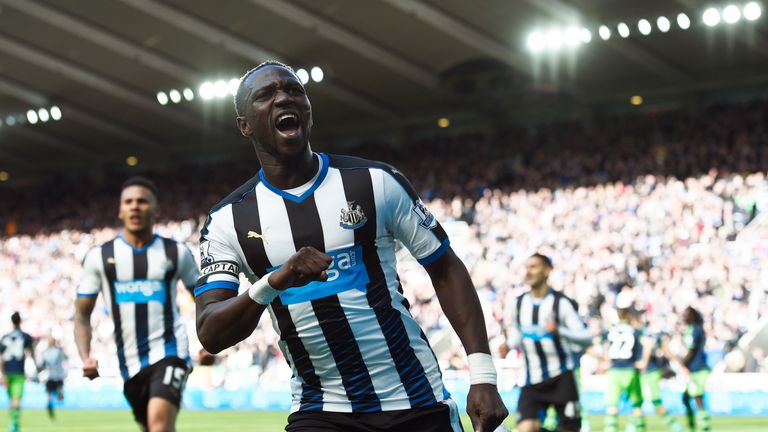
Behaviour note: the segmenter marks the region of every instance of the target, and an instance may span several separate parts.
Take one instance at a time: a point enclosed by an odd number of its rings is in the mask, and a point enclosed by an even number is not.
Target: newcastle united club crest
[[[343,228],[353,230],[362,227],[367,222],[367,218],[365,215],[361,206],[353,201],[347,201],[347,209],[342,208],[340,218],[341,220],[339,225]]]

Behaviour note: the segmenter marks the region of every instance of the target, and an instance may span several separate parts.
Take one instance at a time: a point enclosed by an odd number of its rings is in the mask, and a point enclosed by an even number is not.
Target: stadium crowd
[[[694,116],[679,112],[637,114],[606,120],[586,131],[579,125],[562,124],[536,129],[511,129],[492,135],[477,133],[432,137],[402,148],[373,142],[342,152],[391,162],[411,178],[427,205],[454,235],[453,246],[464,260],[480,293],[495,355],[513,357],[503,349],[509,312],[523,288],[523,260],[536,250],[553,257],[552,285],[575,299],[589,324],[597,331],[601,318],[613,317],[612,303],[618,291],[630,291],[654,330],[678,334],[680,312],[690,304],[704,313],[710,353],[726,353],[768,305],[768,268],[739,260],[738,233],[768,205],[768,129],[768,100],[710,108]],[[41,338],[50,333],[62,339],[70,359],[78,359],[72,335],[73,300],[82,258],[90,247],[116,236],[117,191],[121,178],[57,179],[43,186],[0,190],[0,197],[5,204],[0,219],[0,297],[0,317],[8,317],[14,309],[22,312],[26,331]],[[222,169],[194,167],[206,172],[206,182],[192,181],[189,167],[142,173],[159,183],[162,219],[157,232],[184,242],[195,252],[201,218],[214,202],[253,174],[254,166],[228,164]],[[411,260],[400,265],[401,278],[414,315],[430,337],[441,332],[448,326],[425,272]],[[282,362],[270,321],[266,317],[251,337],[217,359],[228,371],[254,367],[264,371],[271,362]],[[104,368],[116,371],[111,322],[102,302],[95,314],[94,349]],[[188,323],[193,353],[200,349],[194,330],[194,304],[190,295],[180,295],[180,308]],[[447,367],[463,368],[458,345],[442,351],[441,359]],[[765,354],[755,353],[745,367],[751,371],[768,371]],[[241,374],[212,376],[212,385],[235,385]]]

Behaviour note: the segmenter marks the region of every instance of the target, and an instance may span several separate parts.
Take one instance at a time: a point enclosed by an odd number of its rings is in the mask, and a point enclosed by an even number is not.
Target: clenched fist
[[[328,255],[319,251],[312,247],[303,247],[288,259],[288,260],[283,266],[272,272],[268,279],[269,285],[273,288],[279,290],[284,290],[290,288],[303,286],[314,281],[326,281],[328,277],[326,271],[332,262],[332,258]]]

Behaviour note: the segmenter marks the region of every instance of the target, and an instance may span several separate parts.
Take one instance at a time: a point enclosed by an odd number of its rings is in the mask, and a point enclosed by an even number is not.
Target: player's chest
[[[311,247],[329,254],[339,266],[352,268],[362,261],[362,251],[374,245],[377,234],[377,224],[376,209],[372,192],[356,185],[343,185],[339,173],[329,174],[328,178],[312,195],[299,200],[263,194],[258,195],[258,221],[253,218],[246,223],[237,223],[244,217],[235,213],[237,237],[244,254],[256,274],[283,264],[302,247]]]

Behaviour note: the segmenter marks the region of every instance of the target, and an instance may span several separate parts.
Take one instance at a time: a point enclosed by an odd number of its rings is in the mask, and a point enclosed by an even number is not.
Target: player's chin
[[[287,158],[294,157],[303,153],[307,149],[308,144],[303,135],[300,133],[294,136],[281,136],[279,134],[276,138],[276,148],[280,155]]]

